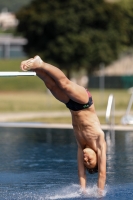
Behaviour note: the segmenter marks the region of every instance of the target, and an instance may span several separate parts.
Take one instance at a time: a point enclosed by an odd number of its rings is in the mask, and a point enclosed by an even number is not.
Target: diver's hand
[[[97,190],[98,194],[98,198],[102,198],[104,195],[104,190],[102,190],[98,188],[98,192]]]
[[[83,197],[87,197],[88,195],[87,191],[86,190],[82,188],[81,190],[80,188],[80,195]]]

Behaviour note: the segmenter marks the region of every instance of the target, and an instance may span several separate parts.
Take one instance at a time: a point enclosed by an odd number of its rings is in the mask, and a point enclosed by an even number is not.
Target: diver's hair
[[[95,166],[95,167],[91,169],[87,168],[86,168],[89,173],[92,174],[99,172],[98,171],[98,165]]]

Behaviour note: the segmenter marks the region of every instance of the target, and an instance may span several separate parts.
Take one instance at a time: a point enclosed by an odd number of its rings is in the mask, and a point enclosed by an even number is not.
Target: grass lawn
[[[50,94],[45,92],[45,88],[44,92],[36,91],[36,88],[35,91],[25,91],[21,90],[17,91],[12,91],[10,90],[9,92],[5,91],[0,92],[0,111],[3,112],[13,112],[32,111],[45,111],[62,110],[66,110],[66,108],[63,103],[62,103],[57,100]],[[101,97],[100,91],[98,90],[92,90],[90,89],[96,109],[97,110],[106,110],[109,94],[113,94],[115,99],[115,108],[117,111],[122,110],[126,110],[130,98],[130,94],[125,90],[105,90],[103,95]]]
[[[45,92],[35,91],[25,91],[21,90],[23,91],[18,91],[0,92],[0,111],[1,113],[12,112],[35,112],[56,111],[61,111],[63,116],[63,111],[68,111],[68,110],[65,105],[57,100],[50,94]],[[126,90],[105,90],[102,96],[101,97],[101,92],[98,90],[90,90],[92,94],[96,109],[97,112],[102,111],[103,111],[103,115],[99,115],[99,116],[101,123],[105,123],[105,114],[107,106],[108,97],[111,93],[114,95],[115,99],[115,110],[117,111],[126,110],[129,101],[130,95]],[[51,118],[40,118],[32,120],[32,121],[36,121],[52,123],[70,123],[71,121],[72,120],[68,117],[58,117],[55,118],[51,116]],[[122,116],[117,116],[116,115],[115,120],[118,125]]]

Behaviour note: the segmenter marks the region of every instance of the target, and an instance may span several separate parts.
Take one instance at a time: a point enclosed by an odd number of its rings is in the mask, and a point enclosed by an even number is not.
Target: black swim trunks
[[[66,103],[66,107],[70,109],[70,110],[77,111],[85,109],[90,107],[93,103],[92,97],[90,93],[88,92],[90,91],[87,91],[89,98],[88,103],[84,104],[81,104],[76,102],[71,99],[67,102],[69,103]]]

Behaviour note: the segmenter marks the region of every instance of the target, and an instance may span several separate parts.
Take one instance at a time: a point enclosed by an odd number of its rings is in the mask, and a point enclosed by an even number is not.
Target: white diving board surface
[[[36,76],[36,72],[24,72],[10,71],[12,72],[8,71],[3,72],[5,71],[1,71],[0,73],[0,77],[10,77],[23,76]]]

